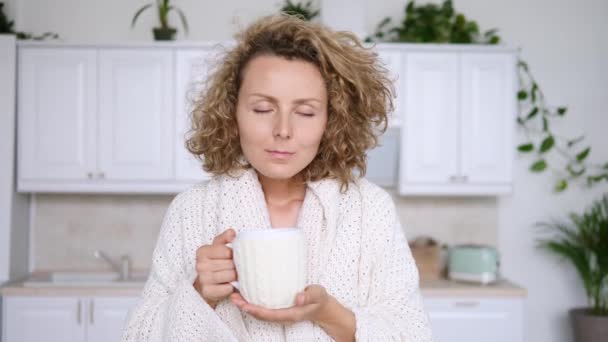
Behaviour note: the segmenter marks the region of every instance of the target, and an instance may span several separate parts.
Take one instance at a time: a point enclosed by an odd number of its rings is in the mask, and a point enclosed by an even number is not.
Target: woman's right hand
[[[236,235],[234,229],[229,229],[215,237],[211,245],[205,245],[198,248],[196,254],[196,270],[198,275],[193,285],[202,298],[214,309],[219,301],[227,297],[234,292],[234,287],[229,283],[236,280],[236,272],[234,263],[232,257],[232,250],[225,245],[232,241]]]

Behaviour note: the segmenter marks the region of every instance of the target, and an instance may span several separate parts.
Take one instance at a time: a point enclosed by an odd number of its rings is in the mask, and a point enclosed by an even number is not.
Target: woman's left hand
[[[284,324],[292,324],[301,321],[308,320],[318,323],[325,315],[331,297],[323,287],[319,285],[308,285],[304,291],[297,294],[294,306],[283,309],[270,309],[249,303],[238,293],[232,293],[229,299],[242,310],[258,319],[266,321],[276,322]]]

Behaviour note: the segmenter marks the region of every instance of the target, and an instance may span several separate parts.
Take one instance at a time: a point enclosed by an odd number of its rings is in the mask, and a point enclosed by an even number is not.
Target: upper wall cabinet
[[[62,192],[175,193],[208,178],[201,165],[185,148],[185,139],[191,125],[190,114],[220,50],[209,44],[191,44],[85,45],[21,42],[18,48],[18,190],[22,192]],[[366,178],[385,187],[398,187],[400,195],[494,195],[510,192],[512,182],[513,134],[516,107],[514,50],[498,47],[417,45],[409,44],[379,44],[375,49],[395,83],[394,111],[389,116],[389,130],[380,140],[381,146],[369,152]]]
[[[172,49],[155,48],[111,48],[105,49],[26,46],[19,48],[18,101],[18,187],[20,191],[43,192],[159,192],[174,191],[174,138],[174,66]]]
[[[402,122],[399,185],[399,193],[403,195],[496,195],[510,192],[512,183],[513,138],[516,113],[515,59],[512,52],[488,52],[484,51],[458,52],[425,51],[406,53],[405,73],[405,109],[402,114]]]
[[[97,66],[97,55],[95,49],[29,49],[19,48],[18,64],[18,173],[20,182],[41,181],[85,180],[94,175],[96,158]]]
[[[170,117],[173,110],[173,52],[168,49],[108,49],[99,51],[98,58],[99,63],[98,116],[97,172],[100,177],[112,180],[126,181],[173,180],[173,156],[172,149],[174,120]]]
[[[203,89],[204,82],[208,75],[212,62],[213,53],[208,49],[181,49],[176,52],[176,85],[175,90],[176,110],[174,114],[176,123],[175,156],[176,179],[186,181],[199,181],[210,178],[208,174],[202,171],[201,163],[186,149],[185,144],[188,132],[191,126],[190,116],[193,109],[193,104],[200,95]]]

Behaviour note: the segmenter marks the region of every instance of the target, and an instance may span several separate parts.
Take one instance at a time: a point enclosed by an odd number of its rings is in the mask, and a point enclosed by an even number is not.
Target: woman
[[[254,23],[237,40],[237,45],[227,53],[209,80],[208,88],[195,105],[192,115],[193,131],[187,143],[189,151],[203,159],[204,169],[215,177],[178,195],[172,202],[165,217],[154,253],[151,271],[140,301],[130,315],[122,341],[356,341],[433,341],[418,287],[418,273],[395,212],[391,197],[383,190],[360,177],[365,174],[366,151],[377,144],[377,134],[386,129],[387,112],[392,110],[392,85],[374,53],[367,49],[351,34],[334,32],[289,16],[273,16]],[[270,310],[247,303],[229,283],[237,278],[230,248],[224,246],[242,230],[257,228],[290,227],[302,228],[308,243],[308,287],[294,299],[295,305],[288,309]]]

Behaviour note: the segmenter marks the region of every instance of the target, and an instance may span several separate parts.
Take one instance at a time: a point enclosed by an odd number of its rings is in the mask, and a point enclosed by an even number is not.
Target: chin
[[[256,165],[252,165],[255,170],[260,174],[267,178],[281,180],[285,180],[290,179],[297,175],[302,169],[287,165],[264,165],[258,168]]]

